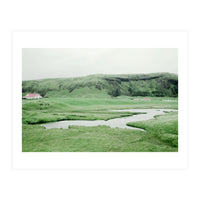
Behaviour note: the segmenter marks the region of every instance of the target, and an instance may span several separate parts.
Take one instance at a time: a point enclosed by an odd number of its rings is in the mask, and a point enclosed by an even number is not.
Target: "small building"
[[[24,99],[39,99],[43,97],[39,94],[34,94],[31,93],[27,94],[27,95],[22,98]]]

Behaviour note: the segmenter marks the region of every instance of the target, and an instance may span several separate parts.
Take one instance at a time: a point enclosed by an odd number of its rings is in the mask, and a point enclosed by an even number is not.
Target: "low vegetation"
[[[72,126],[68,129],[51,129],[47,130],[43,127],[36,125],[23,125],[23,146],[22,151],[25,152],[160,152],[169,151],[167,152],[177,151],[177,147],[174,146],[165,141],[153,136],[148,133],[140,131],[134,130],[116,128],[112,128],[105,126],[90,127],[78,126]]]
[[[123,113],[113,112],[110,110],[117,109],[140,108],[168,108],[177,109],[178,105],[177,98],[169,98],[174,101],[163,101],[170,99],[166,97],[149,97],[151,100],[133,100],[136,99],[142,99],[142,97],[131,97],[121,96],[107,99],[101,98],[45,98],[38,100],[22,100],[22,151],[25,152],[167,152],[178,151],[178,140],[177,117],[177,112],[168,113],[153,120],[128,124],[128,125],[142,128],[146,130],[146,132],[135,130],[112,128],[105,126],[90,127],[76,126],[72,126],[68,129],[51,129],[47,130],[43,127],[39,125],[41,123],[66,119],[82,119],[93,120],[100,119],[107,120],[113,118],[131,115],[135,113],[121,112]]]
[[[144,108],[168,108],[177,109],[177,101],[170,102],[162,101],[167,98],[162,98],[152,97],[151,100],[139,101],[141,100],[135,100],[130,97],[119,97],[117,98],[106,99],[86,98],[45,98],[38,100],[23,100],[22,109],[22,124],[33,124],[49,122],[64,120],[79,120],[77,119],[86,120],[95,120],[100,119],[105,120],[127,116],[133,115],[133,113],[127,112],[115,112],[109,111],[113,109]]]
[[[38,124],[63,120],[105,120],[138,114],[139,113],[121,112],[116,112],[110,111],[116,109],[148,109],[153,108],[160,109],[165,108],[174,109],[178,109],[178,78],[176,74],[162,73],[155,73],[153,74],[123,75],[92,75],[84,77],[74,78],[67,78],[49,79],[25,81],[22,82],[22,97],[28,93],[39,93],[45,98],[34,100],[22,99],[22,151],[25,152],[174,152],[178,151],[178,116],[177,112],[167,113],[152,120],[127,124],[130,126],[141,128],[146,130],[146,132],[128,129],[112,128],[105,126],[90,127],[72,126],[68,129],[51,129],[47,130]]]
[[[171,112],[167,114],[162,116],[156,116],[156,119],[154,119],[146,121],[136,122],[128,123],[127,125],[140,128],[145,129],[147,134],[149,134],[150,138],[154,137],[163,142],[173,147],[178,147],[178,121],[177,112]]]

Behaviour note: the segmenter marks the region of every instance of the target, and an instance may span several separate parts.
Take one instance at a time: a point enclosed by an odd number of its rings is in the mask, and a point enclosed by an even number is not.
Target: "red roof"
[[[36,97],[40,96],[40,94],[27,94],[26,97]]]

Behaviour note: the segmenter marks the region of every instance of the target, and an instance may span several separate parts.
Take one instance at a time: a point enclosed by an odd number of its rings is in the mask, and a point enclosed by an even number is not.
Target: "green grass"
[[[177,112],[167,113],[152,120],[134,123],[130,123],[129,125],[145,129],[146,132],[135,130],[112,128],[106,126],[90,127],[71,126],[69,129],[51,129],[47,130],[37,124],[41,123],[67,119],[71,120],[77,119],[94,120],[101,119],[106,120],[114,118],[132,115],[134,113],[122,112],[121,113],[109,111],[114,109],[155,108],[159,109],[164,108],[169,108],[178,109],[178,102],[172,102],[162,101],[170,98],[166,97],[150,97],[151,101],[136,101],[133,99],[141,97],[133,97],[122,96],[115,98],[45,98],[38,100],[22,100],[22,151],[25,152],[174,152],[178,151],[178,121]],[[177,98],[171,98],[172,99],[177,100]]]
[[[151,101],[134,101],[135,98],[125,97],[119,97],[117,98],[106,99],[92,98],[45,98],[38,100],[22,100],[22,122],[25,124],[32,124],[48,122],[63,120],[85,119],[86,120],[95,120],[99,119],[106,120],[119,117],[125,116],[129,116],[132,114],[126,112],[119,113],[108,111],[114,109],[145,108],[170,108],[177,109],[178,107],[177,102],[167,102],[162,100],[166,99],[170,99],[168,98],[150,97]]]
[[[140,128],[145,129],[147,133],[151,136],[150,138],[154,137],[167,144],[174,147],[178,147],[178,113],[176,112],[171,112],[167,114],[162,116],[156,116],[156,119],[148,120],[149,121],[136,122],[128,123],[127,125]]]
[[[45,96],[45,97],[56,98],[88,98],[112,98],[107,94],[106,90],[99,90],[94,87],[90,87],[84,86],[86,87],[76,89],[71,92],[68,91],[70,90],[64,89],[66,90],[54,91],[48,91]]]
[[[135,130],[123,129],[115,128],[111,128],[104,126],[90,127],[72,126],[68,129],[51,129],[47,130],[40,126],[36,125],[23,125],[23,152],[87,152],[152,152],[156,151],[159,152],[166,151],[170,152],[173,151],[177,151],[177,148],[167,144],[156,138],[151,138],[147,133]]]

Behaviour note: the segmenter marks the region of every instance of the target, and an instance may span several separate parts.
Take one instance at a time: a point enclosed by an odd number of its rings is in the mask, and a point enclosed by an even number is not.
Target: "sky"
[[[76,77],[89,75],[94,74],[131,74],[150,73],[161,72],[178,73],[178,49],[174,48],[22,48],[22,80],[29,80],[51,78]]]

